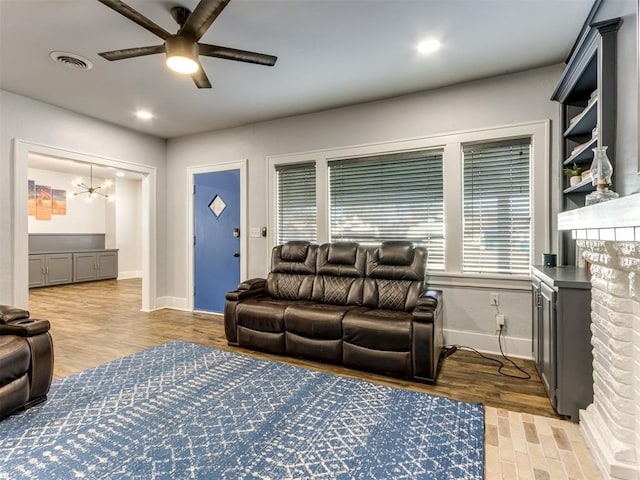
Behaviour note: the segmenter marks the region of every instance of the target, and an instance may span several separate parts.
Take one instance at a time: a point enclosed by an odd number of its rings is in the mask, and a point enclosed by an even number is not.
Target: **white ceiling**
[[[164,65],[163,54],[111,62],[98,57],[97,52],[163,43],[159,38],[95,0],[0,0],[0,88],[160,137],[168,138],[396,96],[476,79],[565,61],[594,0],[232,0],[200,41],[279,56],[274,68],[205,57],[202,62],[214,88],[197,89],[190,78],[171,73]],[[123,0],[169,32],[178,31],[168,8],[178,4],[194,9],[198,0]],[[95,65],[91,71],[77,71],[52,62],[48,54],[56,49],[85,56]],[[416,43],[425,38],[438,37],[444,46],[432,56],[419,56],[415,50]],[[140,108],[150,109],[156,118],[147,122],[136,119],[133,112]]]

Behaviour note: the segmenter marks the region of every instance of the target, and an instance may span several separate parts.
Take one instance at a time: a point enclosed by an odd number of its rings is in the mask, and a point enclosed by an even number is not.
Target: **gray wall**
[[[549,99],[563,69],[563,65],[558,65],[457,85],[437,90],[312,114],[265,122],[243,127],[169,140],[167,154],[167,176],[175,182],[167,191],[167,217],[173,220],[167,236],[167,275],[168,289],[175,297],[175,304],[185,303],[187,282],[185,261],[190,243],[187,239],[187,167],[248,159],[248,226],[267,225],[267,156],[404,139],[550,119],[552,123],[552,159],[557,165],[559,105]],[[487,290],[448,289],[447,317],[449,330],[483,336],[495,343],[495,311],[489,306]],[[505,291],[501,307],[507,316],[509,335],[530,343],[530,295],[528,291]],[[264,276],[268,270],[270,246],[265,238],[248,238],[248,277]],[[559,168],[555,168],[551,181],[554,186],[559,183]],[[554,219],[559,195],[554,193],[552,205]],[[522,354],[527,355],[527,347],[523,346]]]
[[[90,154],[112,159],[155,167],[158,173],[158,190],[163,192],[165,183],[165,141],[160,139],[136,132],[4,91],[0,91],[0,178],[2,182],[0,189],[0,303],[12,303],[14,296],[13,260],[14,255],[13,244],[13,138],[56,148]],[[162,295],[165,287],[163,281],[165,277],[164,260],[166,253],[163,242],[166,237],[164,216],[165,198],[158,194],[157,246],[158,258],[158,294]]]

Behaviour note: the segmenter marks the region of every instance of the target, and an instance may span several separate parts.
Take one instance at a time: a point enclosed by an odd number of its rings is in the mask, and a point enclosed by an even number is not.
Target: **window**
[[[387,240],[405,239],[428,248],[428,268],[434,284],[470,287],[530,289],[529,268],[532,258],[540,258],[544,251],[551,251],[550,218],[552,197],[549,192],[550,140],[550,121],[531,122],[399,140],[285,154],[269,157],[269,219],[274,245],[290,239],[305,238],[320,244],[333,241],[354,241],[364,244],[375,244]],[[292,168],[307,169],[308,174],[290,182],[290,187],[283,188],[285,177],[302,171],[286,172]],[[297,189],[298,202],[285,201]],[[302,190],[311,196],[303,197]]]
[[[493,143],[469,144],[463,146],[463,168],[464,172],[463,199],[463,272],[515,274],[529,274],[531,231],[530,192],[530,160],[531,140],[527,138]]]
[[[443,150],[429,150],[417,152],[409,152],[363,158],[329,161],[329,231],[330,241],[352,241],[365,244],[378,243],[388,240],[408,240],[428,248],[428,264],[430,270],[444,270],[444,214],[443,191]]]
[[[316,194],[316,169],[314,163],[280,165],[276,167],[276,181],[277,197],[276,201],[277,243],[281,244],[293,240],[305,240],[316,243],[317,231]]]

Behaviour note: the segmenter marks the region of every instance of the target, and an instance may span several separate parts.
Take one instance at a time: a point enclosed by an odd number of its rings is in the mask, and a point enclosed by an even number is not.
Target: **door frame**
[[[186,268],[186,290],[187,310],[194,311],[195,270],[194,265],[194,248],[193,241],[195,220],[194,216],[193,193],[195,175],[205,173],[213,173],[232,170],[239,170],[240,174],[240,259],[240,277],[241,281],[247,278],[247,197],[247,158],[237,161],[196,166],[187,167],[187,226],[186,249],[187,253]]]
[[[37,154],[86,163],[125,169],[143,174],[141,185],[142,211],[142,301],[141,310],[148,312],[156,309],[157,263],[157,207],[156,196],[157,174],[156,168],[148,166],[76,151],[36,143],[14,138],[13,149],[14,192],[13,199],[13,235],[14,305],[24,308],[28,308],[29,297],[28,278],[28,223],[27,206],[29,154]]]

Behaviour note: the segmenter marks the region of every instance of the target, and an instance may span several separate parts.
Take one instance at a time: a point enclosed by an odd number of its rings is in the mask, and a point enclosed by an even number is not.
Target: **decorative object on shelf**
[[[100,189],[104,189],[110,186],[111,182],[107,180],[102,184],[98,186],[93,187],[93,175],[92,171],[93,165],[90,165],[90,184],[86,185],[79,177],[73,183],[74,186],[82,189],[82,191],[73,193],[75,197],[76,196],[84,194],[88,194],[88,198],[91,199],[98,195],[103,196],[101,197],[109,198],[109,195],[98,191]]]
[[[587,195],[585,201],[586,206],[607,201],[619,197],[618,193],[609,190],[607,186],[611,185],[611,178],[613,174],[613,168],[606,154],[607,146],[593,148],[594,158],[590,168],[592,181],[592,185],[597,187],[597,190]]]
[[[575,186],[582,182],[582,168],[574,162],[572,166],[564,169],[564,174],[569,177],[570,186]]]

